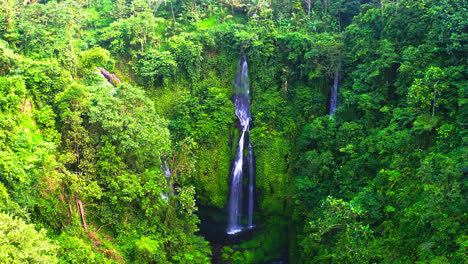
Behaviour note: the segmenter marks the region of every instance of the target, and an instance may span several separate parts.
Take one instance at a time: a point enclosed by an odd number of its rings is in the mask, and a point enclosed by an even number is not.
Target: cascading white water
[[[170,187],[170,181],[171,171],[166,161],[164,161],[164,166],[163,170],[164,170],[167,181],[167,185],[169,189]],[[165,200],[169,197],[169,193],[167,192],[163,193],[165,194],[161,193],[161,197]]]
[[[243,55],[239,60],[239,69],[234,82],[234,90],[233,99],[236,109],[235,113],[239,120],[240,124],[240,137],[232,174],[232,181],[230,190],[229,205],[229,219],[227,231],[228,234],[234,234],[243,230],[241,219],[242,212],[241,208],[242,202],[242,181],[244,162],[244,148],[246,140],[249,148],[249,154],[247,158],[247,164],[249,168],[249,189],[248,228],[252,227],[253,203],[254,180],[253,163],[253,148],[249,141],[249,137],[245,138],[249,131],[249,124],[251,120],[250,105],[248,70],[247,59]]]
[[[227,233],[230,234],[234,234],[243,230],[240,223],[241,212],[240,214],[241,209],[242,187],[242,178],[243,156],[243,150],[245,130],[244,130],[240,139],[238,149],[236,156],[236,160],[234,166],[232,174],[232,178],[231,191],[229,202],[229,221]]]
[[[249,172],[249,184],[248,189],[249,193],[248,200],[248,227],[249,229],[254,227],[253,222],[253,217],[254,197],[254,164],[253,151],[253,147],[251,143],[249,141],[248,150],[248,156],[247,156]]]
[[[338,101],[338,97],[339,79],[339,71],[341,67],[341,61],[339,64],[339,67],[336,69],[334,81],[331,92],[330,101],[329,116],[333,115],[336,109]]]
[[[105,76],[99,71],[95,71],[94,73],[102,77],[103,79],[101,83],[102,85],[111,86],[113,87],[110,91],[111,96],[114,96],[116,94],[116,90],[112,84],[108,81],[107,80]]]

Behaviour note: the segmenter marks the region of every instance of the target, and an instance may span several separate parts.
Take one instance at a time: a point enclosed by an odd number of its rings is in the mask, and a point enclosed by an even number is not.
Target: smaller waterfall
[[[167,179],[167,185],[170,191],[171,185],[170,179],[171,173],[171,171],[165,160],[164,162],[164,168],[161,168],[164,170],[166,179]],[[161,198],[162,196],[163,200],[167,199],[169,196],[169,192],[166,191],[163,195],[163,193],[161,193]]]
[[[101,84],[106,85],[111,85],[107,80],[103,74],[99,71],[95,71],[94,74],[101,76],[103,80],[102,80]]]
[[[101,76],[103,79],[103,81],[101,83],[102,85],[111,86],[113,87],[110,91],[111,96],[114,96],[116,94],[116,90],[113,85],[109,82],[107,80],[106,76],[100,71],[95,71],[94,73],[97,75]]]
[[[168,167],[166,160],[164,163],[165,167],[164,172],[165,170],[165,175],[167,179],[167,182],[169,188],[170,186],[170,180],[171,172],[169,166]]]
[[[338,102],[338,97],[339,79],[339,73],[341,66],[341,62],[340,62],[337,69],[336,69],[334,81],[331,92],[330,101],[329,116],[333,115],[336,109]]]
[[[115,87],[121,84],[122,83],[120,79],[114,74],[109,72],[105,69],[100,67],[96,67],[96,68],[101,74],[109,83]]]
[[[248,150],[248,154],[247,158],[249,171],[249,179],[248,192],[249,190],[248,199],[248,228],[250,229],[254,227],[253,222],[253,218],[254,198],[254,190],[255,186],[254,179],[254,164],[253,147],[251,143],[249,141]]]

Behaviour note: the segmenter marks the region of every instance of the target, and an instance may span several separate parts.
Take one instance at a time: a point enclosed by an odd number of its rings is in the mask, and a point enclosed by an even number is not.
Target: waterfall
[[[247,156],[249,172],[249,184],[248,189],[249,193],[248,198],[248,227],[249,229],[254,227],[253,222],[253,217],[254,197],[254,166],[253,147],[252,145],[249,141],[248,150],[248,156]]]
[[[113,85],[108,81],[107,80],[106,76],[100,71],[95,71],[94,73],[97,75],[101,76],[103,79],[101,83],[101,85],[113,86],[111,87],[113,87],[110,91],[111,96],[114,96],[116,94],[116,90]]]
[[[170,176],[171,178],[171,171],[165,160],[164,162],[165,168],[164,168],[166,179],[167,177],[167,184],[169,188],[171,187],[171,183],[170,180],[171,182]]]
[[[170,190],[171,185],[170,181],[171,171],[166,161],[164,161],[164,168],[160,168],[163,169],[167,180],[167,185]],[[169,197],[169,192],[165,192],[164,195],[162,192],[161,195],[162,199],[165,200]]]
[[[340,62],[335,72],[335,76],[334,81],[331,92],[330,101],[329,116],[333,115],[337,106],[338,101],[338,97],[339,79],[339,71],[341,67],[341,62]]]
[[[234,234],[244,230],[241,222],[242,208],[242,181],[244,162],[244,147],[247,143],[248,148],[247,165],[249,169],[248,208],[248,228],[254,227],[252,223],[254,190],[253,146],[250,142],[250,137],[245,137],[249,132],[249,125],[251,121],[248,70],[247,60],[244,55],[240,57],[239,62],[238,72],[234,81],[234,86],[233,101],[235,105],[235,112],[240,124],[239,132],[241,133],[236,154],[236,157],[232,171],[232,180],[228,207],[229,209],[229,216],[227,232],[229,234]]]

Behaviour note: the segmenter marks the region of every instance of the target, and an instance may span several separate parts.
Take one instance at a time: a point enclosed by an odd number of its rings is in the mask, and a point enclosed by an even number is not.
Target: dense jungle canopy
[[[0,263],[370,263],[468,263],[468,67],[468,3],[463,0],[62,0],[0,0]],[[248,63],[251,121],[249,136],[255,158],[255,227],[242,236],[208,235],[219,224],[225,233],[232,167],[241,134],[232,93],[240,56]]]

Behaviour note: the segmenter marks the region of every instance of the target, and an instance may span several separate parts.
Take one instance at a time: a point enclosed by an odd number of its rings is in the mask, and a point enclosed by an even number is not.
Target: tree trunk
[[[72,217],[73,216],[73,212],[72,205],[73,204],[69,203],[69,216]]]
[[[197,27],[197,29],[199,25],[198,22],[198,14],[197,9],[196,0],[192,1],[194,2],[195,19],[196,21]]]
[[[339,12],[338,24],[339,26],[339,32],[341,32],[341,12]]]
[[[86,232],[87,230],[87,226],[86,217],[85,219],[86,215],[86,214],[84,210],[83,204],[82,204],[81,200],[77,200],[77,204],[79,208],[80,213],[82,218],[83,223],[83,227]]]
[[[436,85],[434,86],[433,99],[432,113],[432,117],[434,117],[435,112],[436,98],[437,93],[436,89]]]
[[[170,2],[172,15],[174,23],[175,25],[176,22],[173,8],[172,1]]]

